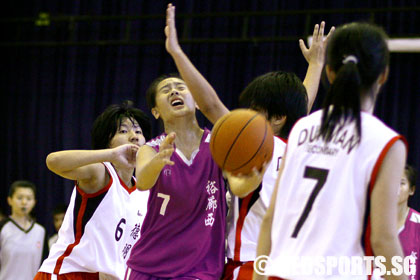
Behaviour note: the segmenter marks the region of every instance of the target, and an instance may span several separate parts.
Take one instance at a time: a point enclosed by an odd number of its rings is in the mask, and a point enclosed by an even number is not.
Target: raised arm
[[[111,162],[117,166],[123,166],[131,168],[135,168],[135,156],[138,149],[138,146],[131,144],[125,144],[112,149],[94,150],[72,150],[55,152],[48,155],[46,161],[47,166],[50,170],[58,175],[68,179],[77,181],[80,188],[89,193],[102,189],[107,183],[107,177],[104,166],[101,162]]]
[[[316,97],[318,90],[322,72],[325,61],[326,45],[327,47],[328,40],[336,28],[334,27],[331,28],[326,38],[323,38],[324,34],[325,23],[324,21],[320,23],[320,27],[317,23],[314,28],[313,37],[312,43],[309,50],[302,39],[299,40],[299,45],[303,55],[308,63],[308,67],[306,75],[303,83],[307,91],[308,97],[308,114],[312,107]]]
[[[202,112],[207,118],[210,121],[214,124],[218,119],[229,112],[225,105],[222,103],[214,89],[195,67],[182,50],[178,42],[177,34],[175,26],[175,6],[168,4],[167,13],[165,32],[166,38],[166,49],[173,59],[181,76],[192,94],[197,104]]]
[[[394,256],[404,257],[398,237],[397,219],[398,211],[398,189],[400,185],[400,179],[403,173],[406,157],[406,148],[402,141],[396,141],[392,146],[385,157],[379,170],[374,187],[372,192],[370,208],[371,226],[371,242],[373,251],[376,256],[383,256],[387,259],[385,265],[388,272],[392,270],[391,258]],[[387,279],[408,279],[404,274],[400,276],[389,275],[384,277]]]
[[[174,151],[173,144],[174,139],[175,141],[175,134],[176,133],[172,132],[167,135],[160,145],[158,153],[151,147],[147,145],[143,145],[139,150],[137,155],[136,172],[136,178],[139,178],[136,185],[138,189],[143,190],[147,190],[152,188],[155,184],[161,172],[165,165],[172,165],[175,163],[170,160],[170,158]]]

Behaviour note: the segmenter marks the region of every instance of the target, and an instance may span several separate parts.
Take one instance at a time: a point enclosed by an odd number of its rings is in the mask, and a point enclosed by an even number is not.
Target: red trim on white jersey
[[[242,230],[244,224],[245,218],[247,214],[248,206],[254,193],[253,191],[249,194],[243,199],[241,207],[239,213],[239,217],[236,224],[236,235],[235,244],[234,257],[233,261],[240,261],[241,238]]]
[[[231,220],[230,228],[228,228],[228,257],[236,261],[245,262],[254,260],[256,256],[256,245],[258,242],[258,237],[261,223],[269,204],[271,196],[277,176],[277,172],[286,147],[286,140],[275,135],[274,143],[273,157],[268,165],[262,181],[262,186],[250,193],[240,202],[238,197],[232,195],[232,204],[230,209],[233,213]]]
[[[54,269],[54,274],[59,274],[61,267],[63,263],[64,259],[70,255],[74,247],[79,244],[82,236],[83,218],[86,208],[88,198],[92,198],[100,195],[108,191],[111,186],[113,182],[113,179],[108,168],[104,165],[109,175],[110,180],[106,186],[100,190],[94,193],[90,194],[85,192],[80,188],[76,181],[76,187],[78,191],[82,197],[82,201],[80,209],[77,215],[76,227],[75,238],[75,242],[69,245],[65,251],[57,260],[56,265]]]
[[[136,190],[135,186],[128,188],[123,182],[110,162],[104,162],[106,169],[110,176],[109,182],[100,190],[91,194],[84,192],[77,184],[73,190],[69,205],[56,243],[52,246],[49,256],[43,263],[39,271],[57,275],[63,275],[76,272],[85,273],[99,272],[118,279],[123,278],[126,266],[126,261],[130,255],[132,246],[140,237],[141,226],[147,211],[147,201],[149,193]],[[132,181],[134,185],[136,181],[133,176]]]

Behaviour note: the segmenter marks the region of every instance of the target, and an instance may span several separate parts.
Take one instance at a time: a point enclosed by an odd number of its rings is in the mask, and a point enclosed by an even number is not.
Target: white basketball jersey
[[[38,270],[43,258],[43,253],[47,252],[46,244],[44,244],[46,237],[45,229],[39,224],[33,221],[31,226],[26,230],[21,227],[11,218],[7,218],[0,222],[0,280],[7,280],[11,279],[16,280],[28,280],[33,279]]]
[[[267,271],[269,275],[290,279],[304,279],[286,273],[291,272],[284,265],[284,260],[305,256],[358,256],[371,255],[369,213],[370,195],[375,182],[377,173],[388,150],[401,137],[375,117],[366,113],[361,113],[361,139],[357,136],[354,122],[346,125],[340,130],[336,130],[331,141],[327,145],[318,135],[318,131],[321,120],[322,111],[318,111],[297,122],[289,137],[285,165],[277,194],[271,234],[272,244],[270,257],[272,262]],[[331,272],[337,277],[337,269]]]
[[[140,237],[140,228],[146,213],[149,192],[141,192],[134,186],[129,189],[119,177],[111,164],[106,161],[104,164],[110,176],[110,182],[104,189],[92,194],[87,194],[76,186],[73,191],[69,205],[62,225],[58,233],[59,237],[56,243],[52,246],[49,256],[42,264],[40,271],[55,274],[63,274],[71,272],[99,272],[118,279],[123,279],[126,268],[126,262],[129,257],[131,248]]]
[[[227,257],[236,261],[246,262],[255,260],[260,227],[264,216],[269,206],[271,197],[277,177],[279,168],[286,146],[286,142],[278,137],[274,137],[274,143],[273,156],[265,172],[262,183],[257,189],[246,197],[242,199],[232,195],[230,211],[233,211],[230,216],[230,220],[228,223],[228,244]]]

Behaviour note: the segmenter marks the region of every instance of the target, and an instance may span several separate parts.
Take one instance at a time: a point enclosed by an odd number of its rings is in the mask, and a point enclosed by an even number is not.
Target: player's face
[[[65,213],[60,213],[53,215],[53,220],[54,226],[57,232],[59,230],[62,224],[64,219]]]
[[[271,117],[269,120],[268,115],[268,114],[266,110],[255,108],[251,108],[254,110],[258,112],[264,116],[268,121],[269,122],[272,129],[274,135],[280,135],[281,130],[284,125],[285,121],[286,121],[286,117]]]
[[[195,102],[191,94],[184,81],[178,78],[169,78],[162,81],[157,85],[156,97],[156,103],[155,112],[158,112],[160,118],[164,121],[174,116],[179,116],[183,115],[187,113],[195,112]]]
[[[410,196],[414,193],[412,192],[414,191],[410,190],[409,182],[404,171],[404,173],[401,179],[400,186],[398,194],[398,203],[401,204],[406,204],[408,200],[409,196]]]
[[[133,144],[141,146],[145,143],[145,138],[143,134],[142,130],[140,126],[136,120],[128,118],[124,118],[121,123],[116,133],[113,137],[110,142],[110,148],[114,148],[126,144]]]
[[[35,205],[36,201],[35,200],[35,195],[32,189],[31,188],[23,187],[17,187],[12,197],[8,197],[8,203],[10,206],[12,210],[12,214],[14,214],[20,216],[28,216],[32,210]]]

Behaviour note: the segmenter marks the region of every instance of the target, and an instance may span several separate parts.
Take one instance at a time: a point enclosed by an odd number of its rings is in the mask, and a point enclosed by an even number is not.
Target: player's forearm
[[[158,179],[161,172],[165,165],[154,159],[157,157],[153,158],[147,163],[136,167],[136,172],[135,172],[137,180],[136,187],[141,190],[147,190],[152,188],[156,183]]]
[[[309,113],[311,109],[316,98],[322,73],[323,66],[324,65],[317,62],[314,62],[309,64],[303,84],[305,86],[308,96],[308,113]]]
[[[222,116],[229,112],[229,111],[221,101],[212,86],[208,82],[195,67],[186,55],[181,49],[176,52],[170,54],[174,60],[178,70],[194,98],[194,99],[202,112],[213,124]]]
[[[257,258],[260,256],[269,256],[271,251],[271,233],[272,217],[272,213],[267,212],[263,219],[259,235],[257,250]],[[253,273],[253,280],[260,280],[267,279],[266,276],[259,274],[255,271]]]
[[[404,256],[402,249],[401,249],[398,237],[396,233],[391,233],[387,234],[382,233],[378,238],[372,238],[371,241],[373,251],[376,256],[381,256],[385,257],[386,262],[382,264],[386,265],[386,271],[392,271],[394,267],[392,263],[392,258],[396,256],[400,256],[402,260]],[[408,279],[406,275],[402,274],[400,275],[384,275],[385,279],[390,280],[397,280]]]
[[[72,150],[55,152],[51,153],[47,156],[46,163],[48,168],[55,173],[59,174],[61,173],[70,171],[90,164],[103,162],[108,161],[112,161],[113,157],[113,153],[112,149],[105,149],[101,150]]]

